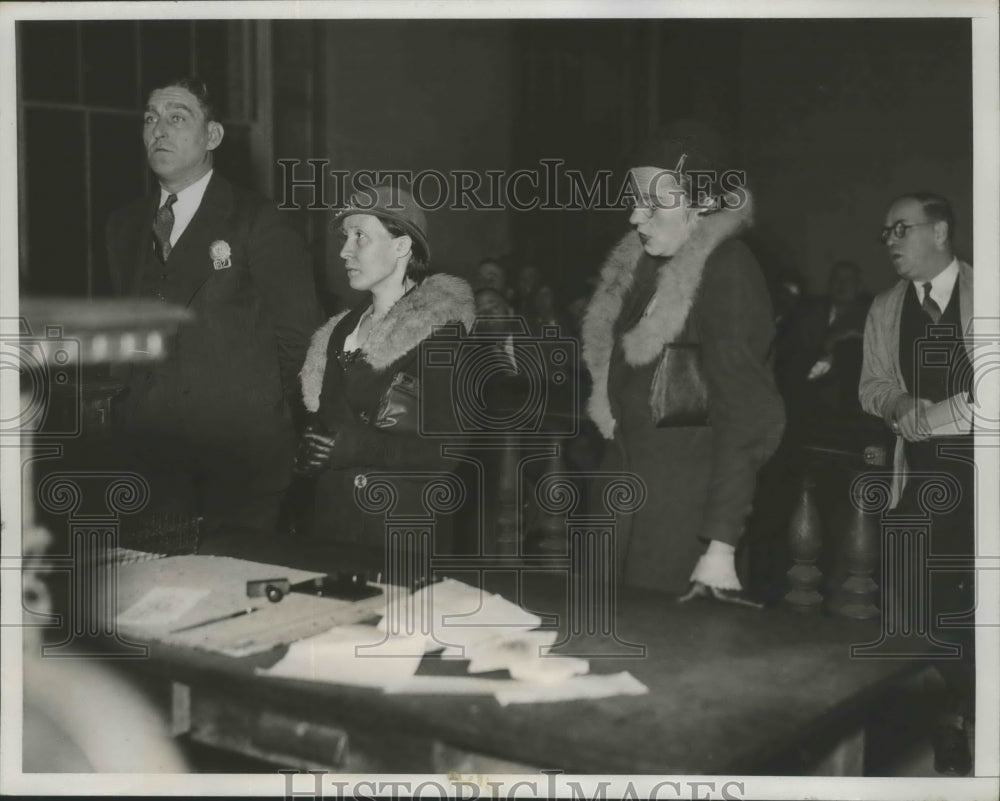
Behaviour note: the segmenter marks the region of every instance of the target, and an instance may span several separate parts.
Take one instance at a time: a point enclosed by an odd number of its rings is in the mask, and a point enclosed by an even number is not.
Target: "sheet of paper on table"
[[[555,701],[646,693],[648,689],[628,673],[586,676],[590,666],[587,660],[550,654],[559,632],[534,629],[542,620],[503,598],[448,579],[411,594],[399,588],[388,588],[387,614],[377,627],[355,626],[341,627],[293,644],[282,661],[267,669],[257,669],[261,675],[380,688],[386,692],[445,695],[492,694],[500,704]],[[443,660],[459,655],[469,660],[470,674],[507,670],[511,679],[458,676],[416,675],[424,652],[439,652]],[[452,643],[442,651],[442,639]]]
[[[292,644],[284,658],[270,668],[259,668],[256,672],[261,675],[369,687],[383,688],[414,674],[422,658],[424,645],[423,638],[391,638],[374,626],[352,625],[335,628]],[[396,645],[380,655],[378,646],[383,643]]]
[[[593,674],[573,677],[559,682],[534,682],[473,677],[458,677],[415,675],[407,679],[393,683],[385,688],[388,694],[469,695],[493,695],[502,706],[519,703],[537,703],[592,699],[625,695],[640,695],[648,693],[648,688],[627,671],[612,674]]]
[[[556,660],[544,658],[558,637],[558,631],[554,629],[546,629],[503,635],[471,644],[467,649],[466,656],[469,660],[469,673],[479,673],[510,668],[515,665],[543,662],[551,663]],[[586,660],[575,660],[586,665]],[[570,661],[563,657],[560,661]],[[588,672],[584,669],[575,672]]]
[[[117,622],[121,628],[136,631],[146,628],[151,629],[169,628],[173,626],[198,604],[211,593],[211,589],[180,586],[154,586],[135,602],[118,615]]]
[[[388,593],[387,614],[378,625],[382,630],[397,633],[423,634],[445,649],[445,657],[468,657],[470,647],[474,644],[520,633],[537,628],[542,622],[540,617],[528,612],[503,597],[451,579],[446,579],[425,587],[411,595],[404,592]]]
[[[279,603],[272,603],[265,598],[247,598],[246,581],[280,577],[296,583],[322,574],[224,557],[186,555],[126,565],[119,568],[119,629],[126,636],[202,649],[234,656],[242,656],[263,651],[314,635],[335,626],[376,619],[385,612],[385,598],[381,595],[359,602],[352,602],[295,593],[288,594]],[[255,610],[251,613],[231,616],[249,609]]]

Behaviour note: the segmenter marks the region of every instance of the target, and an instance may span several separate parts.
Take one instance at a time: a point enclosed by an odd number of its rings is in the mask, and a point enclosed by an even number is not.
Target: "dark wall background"
[[[772,281],[789,274],[801,277],[808,293],[823,293],[830,265],[842,258],[859,262],[867,289],[878,292],[895,280],[877,236],[888,202],[900,192],[924,190],[940,192],[953,201],[958,221],[957,249],[971,258],[972,178],[971,29],[968,20],[887,20],[817,20],[520,22],[517,27],[518,59],[535,69],[523,72],[514,132],[518,155],[565,153],[583,167],[625,170],[628,153],[649,133],[668,120],[692,116],[710,124],[729,138],[755,197],[757,226],[751,244]],[[627,228],[627,213],[600,212],[520,214],[513,224],[516,246],[553,271],[569,295],[583,291],[580,273],[592,274],[607,247]],[[537,78],[539,59],[546,65]]]
[[[349,21],[325,24],[325,150],[320,156],[330,159],[332,170],[389,169],[443,171],[505,169],[510,165],[515,62],[509,23],[502,22],[418,21]],[[444,208],[427,212],[433,264],[437,269],[470,276],[481,258],[510,250],[509,215],[502,211],[451,210]],[[327,276],[333,292],[349,299],[350,293],[338,254],[340,245],[337,236],[327,237]],[[423,185],[429,201],[435,200],[436,184],[431,180]]]
[[[967,21],[934,20],[810,21],[749,22],[743,28],[739,94],[741,134],[746,164],[758,201],[758,236],[774,267],[801,270],[813,292],[823,290],[829,265],[842,257],[860,262],[868,289],[878,291],[890,285],[894,277],[877,236],[888,203],[896,194],[923,189],[944,194],[953,202],[957,218],[957,249],[971,259],[972,177],[971,30]]]
[[[146,179],[139,142],[142,87],[149,72],[215,71],[229,85],[235,73],[224,65],[252,46],[265,73],[249,97],[269,118],[252,117],[256,130],[273,131],[273,158],[327,158],[336,169],[537,170],[540,158],[560,158],[572,169],[625,171],[629,154],[658,125],[674,117],[699,116],[731,136],[756,196],[758,225],[753,244],[769,277],[797,271],[812,292],[821,291],[831,262],[846,257],[860,262],[868,289],[878,291],[893,279],[877,236],[887,202],[898,192],[927,188],[950,196],[959,218],[959,253],[971,256],[971,46],[968,20],[834,20],[830,21],[735,20],[279,21],[240,28],[211,22],[19,22],[22,287],[45,294],[100,294],[103,221],[108,211],[141,191]],[[429,212],[434,261],[438,268],[469,276],[482,256],[508,253],[539,266],[567,299],[583,291],[611,243],[627,229],[627,211],[441,211]],[[317,281],[327,285],[330,308],[349,301],[327,212],[296,212],[315,253]],[[221,164],[251,185],[265,170],[244,165],[253,154],[230,125]]]

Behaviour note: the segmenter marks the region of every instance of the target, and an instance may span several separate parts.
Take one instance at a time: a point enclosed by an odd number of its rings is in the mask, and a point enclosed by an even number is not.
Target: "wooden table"
[[[641,658],[621,658],[622,648],[607,636],[574,639],[574,646],[610,657],[590,659],[591,672],[629,671],[651,689],[645,696],[502,707],[490,696],[391,696],[376,690],[256,676],[252,669],[276,662],[281,652],[236,659],[183,648],[153,645],[149,660],[130,660],[129,666],[172,692],[174,728],[196,740],[292,767],[347,772],[523,772],[554,768],[570,773],[611,774],[761,774],[817,771],[821,773],[860,772],[865,723],[882,698],[921,667],[914,660],[851,660],[848,646],[877,639],[875,623],[811,616],[784,609],[746,610],[702,601],[680,606],[666,596],[631,590],[621,597],[615,620],[618,639],[646,647]],[[522,576],[522,604],[536,613],[557,615],[564,632],[567,620],[565,575],[532,573]],[[515,575],[496,572],[487,577],[487,587],[511,596]],[[301,553],[298,566],[317,565],[316,555]],[[477,583],[473,575],[449,570],[450,577]]]

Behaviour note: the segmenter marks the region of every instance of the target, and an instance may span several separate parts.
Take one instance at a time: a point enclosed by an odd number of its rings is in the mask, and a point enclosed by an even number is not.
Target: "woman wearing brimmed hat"
[[[734,552],[752,505],[757,471],[778,445],[785,417],[768,359],[775,330],[766,285],[755,258],[737,236],[752,223],[750,197],[731,172],[724,181],[725,156],[715,134],[694,122],[683,122],[668,128],[641,153],[629,175],[639,197],[629,222],[634,227],[608,255],[582,327],[583,356],[595,382],[588,412],[608,442],[603,469],[632,471],[644,479],[647,491],[644,507],[617,524],[617,568],[625,583],[674,593],[736,603],[749,603],[735,571]]]
[[[422,424],[438,432],[454,431],[451,382],[448,370],[420,371],[420,344],[437,336],[445,348],[448,341],[438,327],[450,326],[453,333],[469,329],[475,316],[472,289],[464,280],[444,274],[428,275],[429,251],[426,217],[406,190],[387,184],[359,194],[333,219],[345,239],[340,253],[352,288],[369,294],[357,307],[333,317],[314,334],[301,374],[304,403],[313,417],[304,435],[296,462],[298,473],[317,476],[314,535],[324,541],[366,546],[370,549],[368,567],[379,565],[386,538],[385,514],[364,511],[354,493],[367,485],[367,472],[404,474],[392,480],[396,499],[391,515],[426,515],[422,495],[428,477],[415,474],[454,470],[455,462],[442,456],[442,439],[420,434]],[[436,551],[447,550],[447,533],[438,521]]]

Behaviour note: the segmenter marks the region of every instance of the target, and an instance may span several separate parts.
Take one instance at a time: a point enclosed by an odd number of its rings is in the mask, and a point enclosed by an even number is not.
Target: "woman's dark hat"
[[[732,167],[731,153],[727,143],[717,131],[701,121],[690,119],[682,119],[664,126],[633,155],[630,166],[634,168],[641,167],[652,167],[668,171],[689,172],[715,172],[717,181],[722,172]]]
[[[417,204],[410,193],[398,186],[387,184],[354,193],[350,199],[346,207],[337,212],[331,224],[335,225],[348,216],[358,214],[366,214],[374,216],[383,221],[390,221],[399,225],[422,250],[425,260],[429,261],[430,251],[428,239],[426,234],[428,227],[425,213]]]

